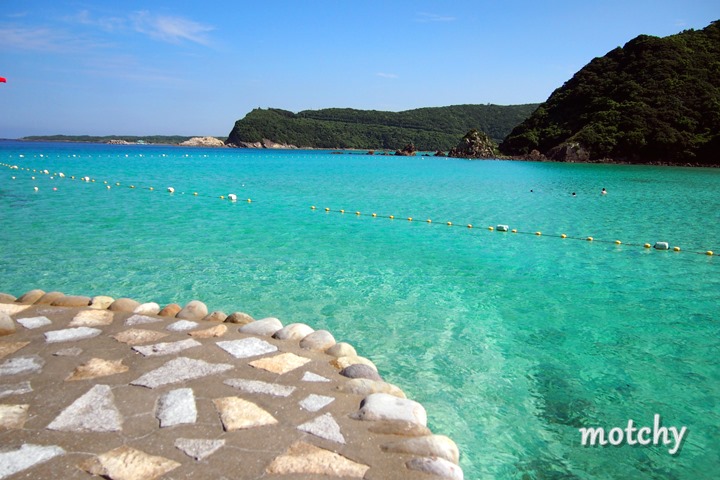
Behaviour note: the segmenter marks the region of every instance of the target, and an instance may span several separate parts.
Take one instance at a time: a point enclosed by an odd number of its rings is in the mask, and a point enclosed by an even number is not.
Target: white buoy
[[[170,193],[174,193],[175,191],[176,190],[172,187],[168,187],[167,190]]]
[[[507,232],[509,227],[507,226],[509,225],[497,225],[496,230],[497,228],[497,231]]]
[[[62,172],[61,171],[58,175],[58,177],[63,178],[65,178],[65,174]]]
[[[669,248],[669,243],[667,242],[656,242],[654,246],[655,249],[662,250],[668,250]]]
[[[230,193],[232,194],[228,194],[228,198],[229,200],[234,202],[237,201],[237,195]]]
[[[36,185],[34,188],[34,191],[38,191],[39,189]]]

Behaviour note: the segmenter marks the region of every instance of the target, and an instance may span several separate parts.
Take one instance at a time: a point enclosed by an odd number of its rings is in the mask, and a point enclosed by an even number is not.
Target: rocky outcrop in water
[[[497,158],[496,145],[485,133],[472,129],[466,134],[458,145],[450,150],[448,157],[465,158]]]
[[[208,136],[204,137],[194,137],[179,144],[181,146],[190,146],[213,147],[221,147],[225,146],[224,142],[214,137]]]

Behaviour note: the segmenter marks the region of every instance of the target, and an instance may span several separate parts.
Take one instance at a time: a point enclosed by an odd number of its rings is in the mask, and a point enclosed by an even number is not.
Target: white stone
[[[43,327],[52,323],[51,320],[44,316],[40,316],[36,317],[31,317],[27,318],[17,319],[17,322],[23,326],[28,329],[34,329]]]
[[[365,398],[362,402],[360,410],[355,414],[355,418],[362,420],[395,420],[404,421],[423,426],[427,426],[427,417],[426,412],[423,406],[417,402],[407,399],[400,398],[386,393],[373,393]]]
[[[40,371],[44,365],[45,361],[38,356],[34,355],[32,356],[24,356],[11,358],[0,364],[0,376],[33,373]]]
[[[108,325],[112,323],[113,319],[113,312],[106,310],[90,309],[88,310],[83,310],[78,313],[69,324],[70,327],[78,327],[82,326],[89,327]]]
[[[148,303],[144,303],[140,305],[134,309],[133,313],[143,315],[157,315],[161,309],[160,305],[154,302],[150,302]]]
[[[271,344],[266,341],[253,337],[237,340],[216,342],[217,346],[221,348],[236,358],[246,358],[274,352],[278,350],[276,346]]]
[[[406,462],[407,468],[411,470],[420,471],[425,473],[452,480],[464,480],[464,475],[462,469],[458,466],[442,458],[417,457]]]
[[[8,304],[0,303],[0,313],[4,313],[8,315],[15,315],[25,310],[30,307],[30,305]]]
[[[314,435],[324,439],[343,444],[346,443],[345,439],[341,432],[338,424],[330,413],[327,413],[309,422],[303,424],[297,427],[300,430]]]
[[[134,314],[125,321],[125,325],[130,326],[142,324],[156,323],[164,320],[161,318],[157,318],[139,314]]]
[[[166,327],[167,330],[172,331],[178,332],[191,330],[197,327],[198,323],[193,321],[187,320],[180,320],[171,324]]]
[[[110,432],[122,430],[122,417],[115,404],[111,388],[107,385],[96,385],[66,408],[46,427],[51,430],[81,432]]]
[[[296,388],[292,386],[274,384],[261,381],[241,379],[231,379],[224,381],[225,384],[249,393],[258,393],[265,394],[277,397],[286,397],[292,394]]]
[[[299,402],[300,407],[308,411],[312,412],[316,412],[320,410],[334,401],[336,399],[333,397],[314,394],[310,394]]]
[[[38,464],[43,463],[57,456],[66,454],[60,446],[47,446],[28,444],[23,444],[18,450],[0,451],[0,479],[4,479],[16,473],[27,469]]]
[[[331,382],[331,380],[327,378],[312,372],[306,371],[301,379],[302,381],[307,382]]]
[[[259,320],[243,325],[239,330],[241,333],[266,336],[271,336],[284,327],[278,318],[271,317]]]
[[[223,439],[216,440],[208,439],[195,439],[179,438],[175,440],[175,447],[177,448],[187,455],[199,461],[206,458],[225,445],[225,440]]]
[[[75,328],[71,328],[47,332],[45,334],[46,343],[53,343],[69,341],[74,341],[92,338],[101,334],[103,332],[99,329],[88,327],[77,327]]]
[[[25,381],[17,384],[10,384],[0,385],[0,398],[2,398],[13,395],[18,395],[26,393],[29,393],[33,391],[31,385],[29,381]]]
[[[180,388],[168,392],[161,396],[158,402],[156,410],[156,416],[160,422],[160,427],[165,427],[182,424],[194,424],[197,419],[197,411],[194,394],[192,388]]]
[[[208,376],[214,374],[221,373],[234,368],[231,364],[213,364],[200,360],[193,359],[185,357],[178,357],[168,362],[162,366],[156,369],[146,373],[137,379],[131,382],[132,385],[144,386],[150,388],[156,388],[161,386]]]
[[[151,345],[139,346],[133,346],[132,349],[147,357],[150,356],[155,356],[179,353],[184,350],[202,345],[201,343],[193,339],[187,339],[182,341],[172,342],[164,342]]]

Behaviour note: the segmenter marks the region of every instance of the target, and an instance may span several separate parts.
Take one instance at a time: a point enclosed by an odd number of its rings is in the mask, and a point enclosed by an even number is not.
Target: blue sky
[[[401,111],[426,106],[493,103],[502,105],[541,102],[594,57],[601,56],[640,34],[666,36],[690,28],[701,29],[720,17],[718,0],[508,0],[434,1],[416,0],[222,1],[0,0],[0,76],[7,77],[7,84],[0,83],[0,137],[13,138],[34,134],[227,135],[235,121],[256,107],[276,107],[294,111],[332,107]]]

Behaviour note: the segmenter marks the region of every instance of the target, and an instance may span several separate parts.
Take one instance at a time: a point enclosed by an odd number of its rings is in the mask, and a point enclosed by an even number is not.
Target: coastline
[[[284,475],[324,475],[360,478],[427,478],[428,473],[444,478],[463,479],[457,446],[450,438],[432,433],[427,427],[427,414],[421,404],[408,399],[397,386],[384,382],[372,361],[358,355],[352,345],[336,341],[330,332],[295,323],[284,325],[276,318],[255,319],[242,312],[209,312],[206,305],[193,299],[183,307],[102,296],[86,297],[32,289],[18,298],[0,292],[0,375],[15,383],[1,386],[0,420],[8,448],[0,455],[15,466],[11,474],[29,469],[34,475],[78,478],[82,471],[111,478],[155,478],[169,472],[185,478],[195,475],[205,477],[236,476],[239,466],[248,477]]]

